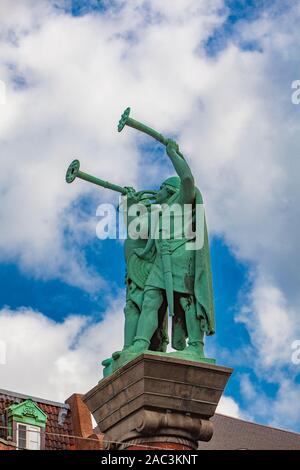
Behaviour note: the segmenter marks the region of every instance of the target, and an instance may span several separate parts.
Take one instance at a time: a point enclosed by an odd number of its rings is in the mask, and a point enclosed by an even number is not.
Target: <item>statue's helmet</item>
[[[166,179],[162,184],[162,186],[166,186],[170,187],[175,190],[179,190],[180,188],[180,183],[181,185],[180,179],[178,176],[174,176]]]

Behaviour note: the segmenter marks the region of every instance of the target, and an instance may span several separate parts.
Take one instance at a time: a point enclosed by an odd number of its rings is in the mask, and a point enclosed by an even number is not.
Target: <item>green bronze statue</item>
[[[215,330],[211,268],[208,238],[201,193],[195,185],[192,173],[176,142],[163,136],[149,127],[129,117],[131,109],[127,108],[121,117],[118,127],[119,133],[126,125],[146,133],[166,146],[166,152],[177,175],[169,178],[162,183],[158,191],[136,191],[130,187],[121,187],[93,177],[79,170],[79,163],[76,159],[69,167],[66,177],[68,184],[78,177],[106,188],[120,192],[126,199],[127,211],[136,204],[142,204],[148,224],[146,233],[143,238],[130,237],[129,228],[133,217],[127,216],[126,220],[127,230],[127,238],[124,244],[126,267],[126,292],[124,340],[123,350],[112,353],[112,357],[104,360],[104,376],[108,375],[124,364],[145,351],[157,354],[170,354],[186,359],[214,363],[214,359],[204,358],[204,335],[213,335]],[[172,346],[177,352],[166,353],[168,341],[168,322],[167,309],[172,319]],[[177,227],[186,226],[176,222],[185,220],[186,213],[189,226],[188,234],[183,230],[179,232]],[[198,245],[196,238],[200,228],[202,240]],[[164,222],[166,214],[170,220],[166,230]],[[152,213],[157,214],[154,219]],[[202,212],[197,209],[202,207]]]

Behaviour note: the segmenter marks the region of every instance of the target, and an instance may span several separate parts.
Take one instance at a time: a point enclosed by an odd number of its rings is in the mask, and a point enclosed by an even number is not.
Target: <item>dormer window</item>
[[[26,450],[24,449],[33,450],[41,450],[41,428],[36,426],[28,425],[17,423],[16,437],[17,447],[18,450]]]
[[[47,420],[47,416],[32,399],[28,399],[20,403],[11,405],[7,410],[9,434],[14,442],[16,443],[18,450],[39,450],[44,448],[45,434],[45,429]]]

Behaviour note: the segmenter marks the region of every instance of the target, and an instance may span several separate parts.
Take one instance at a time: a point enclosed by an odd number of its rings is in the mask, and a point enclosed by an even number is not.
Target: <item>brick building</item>
[[[102,438],[100,434],[96,435],[93,429],[91,415],[88,409],[81,399],[81,395],[77,394],[73,394],[65,403],[60,403],[29,396],[0,389],[0,450],[30,449],[37,450],[41,449],[50,450],[77,450],[85,449],[89,450],[102,448]]]

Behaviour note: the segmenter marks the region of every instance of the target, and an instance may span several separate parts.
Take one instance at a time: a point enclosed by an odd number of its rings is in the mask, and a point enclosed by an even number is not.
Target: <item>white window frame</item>
[[[26,428],[26,445],[25,449],[27,450],[41,450],[41,428],[37,426],[30,425],[22,423],[17,423],[17,440],[16,438],[17,444],[17,449],[19,450],[23,450],[24,448],[23,447],[19,447],[19,430],[20,426],[22,426]],[[36,441],[32,441],[31,438],[34,432],[34,437],[37,437]],[[36,446],[34,445],[32,444],[36,444]]]

